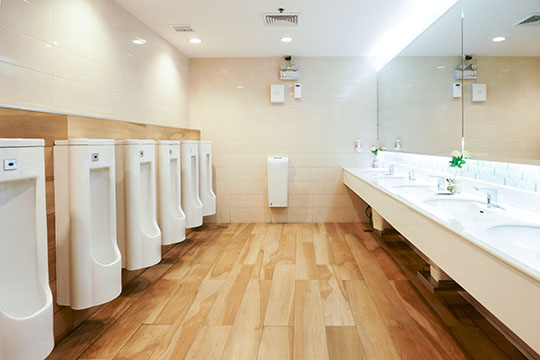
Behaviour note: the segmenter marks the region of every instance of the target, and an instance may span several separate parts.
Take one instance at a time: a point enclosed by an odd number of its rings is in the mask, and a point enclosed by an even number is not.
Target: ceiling
[[[189,57],[252,57],[275,56],[289,54],[297,56],[361,56],[368,55],[377,42],[383,41],[382,35],[387,34],[389,29],[398,30],[397,25],[401,24],[407,17],[423,26],[413,37],[402,41],[397,53],[434,20],[427,15],[429,23],[422,25],[420,18],[424,8],[437,6],[448,1],[438,1],[439,5],[433,5],[433,0],[381,0],[377,1],[359,0],[337,0],[332,2],[320,0],[264,0],[197,0],[115,0],[123,7]],[[263,22],[263,13],[276,12],[279,7],[284,7],[286,12],[301,12],[301,24],[296,27],[266,27]],[[189,24],[194,28],[195,33],[175,33],[169,28],[169,24]],[[204,41],[197,45],[188,43],[189,37],[198,37]],[[282,36],[292,36],[294,41],[287,44],[280,41]]]
[[[540,56],[540,23],[536,26],[512,26],[532,13],[540,13],[540,0],[463,0],[464,26],[464,54],[483,56]],[[457,4],[430,27],[404,50],[400,55],[407,56],[459,56],[461,52],[461,41],[460,20],[461,6]],[[506,41],[497,43],[490,40],[497,36],[507,37]]]

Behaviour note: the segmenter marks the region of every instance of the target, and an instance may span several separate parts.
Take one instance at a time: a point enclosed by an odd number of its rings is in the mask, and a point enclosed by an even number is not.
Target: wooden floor
[[[104,306],[56,347],[49,359],[352,359],[519,359],[523,356],[484,319],[456,292],[441,293],[419,292],[413,285],[420,260],[409,248],[401,247],[392,255],[402,260],[399,266],[379,244],[364,225],[338,224],[234,224],[208,227],[191,233],[186,241],[174,247],[158,265],[150,268],[128,285],[120,297]]]

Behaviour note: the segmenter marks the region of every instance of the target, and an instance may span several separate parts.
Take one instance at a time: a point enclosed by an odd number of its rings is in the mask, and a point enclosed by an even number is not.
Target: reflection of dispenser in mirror
[[[173,244],[185,240],[185,215],[181,207],[181,176],[180,141],[157,141],[158,163],[158,221],[162,234],[162,244],[165,245]]]
[[[194,228],[202,225],[203,221],[203,205],[199,196],[199,164],[198,141],[188,140],[181,141],[181,155],[182,159],[181,163],[182,171],[182,207],[186,215],[186,228]]]
[[[0,225],[2,229],[0,240],[0,359],[21,360],[46,358],[54,347],[53,326],[53,300],[48,277],[47,231],[45,189],[44,141],[36,139],[0,139]]]
[[[199,141],[199,163],[200,185],[199,194],[200,192],[200,198],[203,205],[203,216],[208,216],[216,214],[216,196],[213,191],[212,186],[212,141]]]
[[[115,152],[116,164],[117,234],[118,245],[121,251],[123,267],[129,270],[135,270],[154,265],[161,260],[161,232],[157,224],[156,197],[155,145],[153,140],[125,140],[116,142]]]
[[[117,297],[121,292],[122,287],[121,276],[121,257],[116,238],[115,162],[114,140],[72,139],[74,140],[55,141],[54,158],[56,232],[57,298],[58,304],[80,310],[105,303]]]

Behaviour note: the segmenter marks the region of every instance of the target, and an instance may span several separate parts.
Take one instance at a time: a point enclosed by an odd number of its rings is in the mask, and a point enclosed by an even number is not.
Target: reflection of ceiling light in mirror
[[[291,37],[285,36],[287,37],[282,37],[280,40],[282,41],[280,42],[289,43],[293,41],[293,38]]]
[[[189,42],[193,44],[198,44],[202,43],[202,40],[198,38],[193,38],[189,39]]]
[[[409,0],[400,15],[400,19],[394,23],[392,27],[378,38],[375,44],[370,50],[368,54],[375,69],[379,71],[389,62],[411,43],[423,32],[451,8],[458,0],[441,0],[437,1],[427,0]]]
[[[147,41],[141,38],[137,38],[133,40],[132,39],[132,43],[133,43],[137,45],[142,45],[146,43]]]
[[[502,42],[506,40],[506,37],[502,36],[499,36],[495,37],[491,40],[494,42]]]
[[[437,69],[445,69],[445,66],[441,65],[437,66]]]

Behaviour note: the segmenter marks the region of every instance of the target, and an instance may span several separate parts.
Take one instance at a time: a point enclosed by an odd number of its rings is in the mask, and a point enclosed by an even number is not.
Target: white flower
[[[458,151],[453,151],[451,154],[452,157],[456,157],[457,158],[461,157],[461,153]]]
[[[377,149],[377,147],[376,146],[372,146],[371,149],[371,151],[376,151]]]
[[[471,157],[471,153],[468,151],[464,151],[463,156],[465,159],[470,159]]]
[[[381,146],[380,150],[384,151],[385,149],[386,151],[386,147],[385,146]]]

